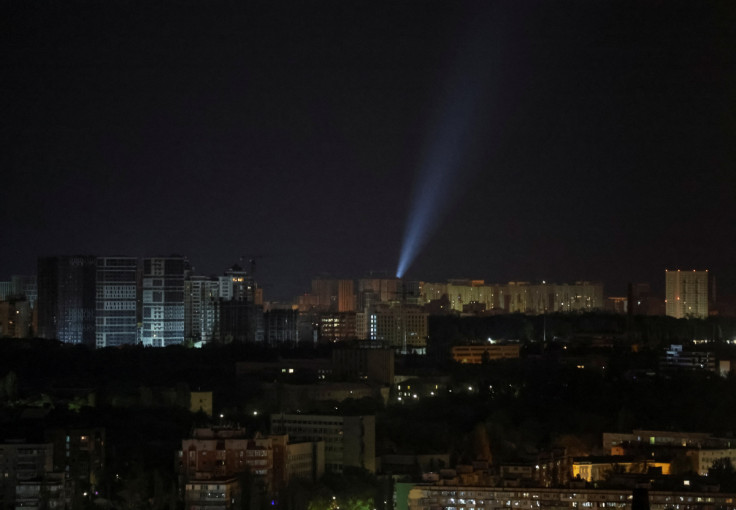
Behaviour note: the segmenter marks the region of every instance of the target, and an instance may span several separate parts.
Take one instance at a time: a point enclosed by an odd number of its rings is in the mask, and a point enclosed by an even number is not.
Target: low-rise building
[[[0,444],[0,508],[15,508],[17,504],[16,499],[17,488],[26,482],[32,482],[45,480],[48,474],[53,473],[53,443],[29,443],[22,440],[17,441],[11,441]],[[22,498],[31,497],[34,489],[23,486],[19,491]]]
[[[670,462],[664,462],[656,460],[644,459],[640,459],[623,456],[591,456],[587,457],[581,457],[573,459],[572,470],[572,477],[575,479],[581,479],[590,482],[604,481],[612,473],[616,472],[623,473],[636,473],[640,474],[653,473],[657,473],[663,475],[669,475],[671,471],[671,466]]]
[[[413,510],[471,510],[494,510],[504,508],[566,510],[592,508],[605,508],[627,510],[639,507],[634,505],[635,497],[644,498],[650,510],[707,510],[715,508],[722,510],[736,510],[736,494],[701,492],[644,491],[639,491],[640,496],[635,496],[635,491],[627,490],[607,490],[576,488],[547,489],[541,488],[511,488],[447,485],[416,485],[407,492],[406,501],[397,501],[395,508]]]
[[[708,472],[715,462],[724,459],[728,459],[732,466],[736,466],[736,448],[728,448],[724,449],[699,449],[687,450],[686,455],[692,460],[693,469],[700,475],[704,476],[708,475]]]
[[[234,477],[224,477],[204,480],[197,480],[186,483],[184,497],[185,501],[184,510],[220,510],[241,509],[241,488],[238,479]]]
[[[282,488],[294,477],[303,477],[314,483],[324,472],[324,443],[319,441],[306,443],[290,442],[288,434],[273,434],[265,437],[258,433],[251,437],[247,436],[245,428],[224,428],[195,429],[192,438],[182,440],[182,449],[179,453],[180,464],[179,469],[183,483],[203,483],[209,480],[224,480],[248,471],[253,477],[254,482],[266,495],[271,495]],[[291,465],[292,459],[297,465]]]
[[[363,380],[383,385],[390,385],[394,383],[394,373],[395,357],[393,349],[379,347],[375,348],[357,347],[336,347],[332,350],[332,363],[334,376],[341,379]]]
[[[451,352],[453,360],[459,363],[481,364],[484,360],[513,359],[518,359],[520,352],[520,344],[484,344],[482,345],[475,345],[453,346]]]
[[[341,473],[345,467],[353,467],[362,468],[375,474],[375,416],[370,415],[358,416],[344,416],[293,414],[273,414],[270,418],[272,434],[287,434],[296,440],[307,441],[318,441],[323,440],[325,444],[325,469],[330,472]]]

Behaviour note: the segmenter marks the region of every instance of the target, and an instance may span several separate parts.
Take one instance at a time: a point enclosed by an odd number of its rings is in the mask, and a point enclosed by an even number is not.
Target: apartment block
[[[343,416],[292,414],[274,414],[270,416],[271,434],[288,434],[290,438],[299,441],[325,441],[325,470],[334,473],[342,473],[345,467],[353,467],[362,468],[372,473],[376,471],[375,452],[375,416]]]

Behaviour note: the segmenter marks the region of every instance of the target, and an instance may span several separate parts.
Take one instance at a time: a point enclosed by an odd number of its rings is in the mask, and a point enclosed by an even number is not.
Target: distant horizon
[[[372,269],[364,272],[360,275],[350,275],[343,273],[332,273],[325,271],[315,272],[300,290],[289,296],[284,292],[271,294],[271,290],[274,286],[270,283],[260,284],[258,269],[253,279],[264,292],[264,301],[281,302],[295,301],[298,297],[307,294],[311,291],[311,281],[319,278],[356,280],[374,278],[396,279],[429,283],[446,283],[451,280],[483,280],[485,285],[504,285],[514,282],[522,282],[532,284],[543,284],[570,285],[579,282],[588,282],[603,285],[604,297],[627,297],[629,284],[649,284],[655,296],[664,298],[665,276],[666,271],[708,271],[710,285],[715,278],[716,286],[716,296],[730,297],[734,294],[727,292],[718,292],[722,283],[711,269],[676,269],[668,268],[662,270],[660,281],[628,281],[624,283],[612,284],[601,278],[574,278],[570,279],[538,278],[507,278],[493,279],[481,276],[454,276],[435,278],[425,278],[409,276],[400,279],[394,275],[391,270]],[[43,255],[37,258],[52,257],[63,257],[84,256],[100,258],[107,257],[135,258],[141,261],[146,258],[159,258],[182,257],[193,267],[193,275],[209,277],[215,277],[224,275],[226,271],[236,265],[249,272],[249,261],[236,261],[218,271],[202,271],[198,269],[198,265],[185,255],[174,253],[167,255],[140,256],[125,254],[95,254],[78,252],[71,254]],[[21,276],[36,275],[37,270],[35,264],[32,272],[21,271],[8,273],[0,281],[10,281],[12,276]],[[296,289],[296,284],[292,282],[289,286]],[[609,288],[615,289],[612,293]]]

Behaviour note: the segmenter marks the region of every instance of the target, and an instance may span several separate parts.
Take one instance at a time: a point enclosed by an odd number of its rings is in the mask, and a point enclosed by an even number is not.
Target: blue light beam
[[[469,73],[476,76],[461,76],[466,80],[456,79],[449,91],[452,99],[445,102],[432,136],[428,138],[428,146],[424,153],[426,155],[417,177],[402,244],[396,276],[402,278],[428,240],[464,183],[468,181],[468,167],[464,164],[468,151],[473,144],[472,136],[480,107],[480,97],[484,91],[486,80],[476,73]]]
[[[431,131],[426,139],[427,144],[415,184],[405,230],[396,275],[399,279],[403,277],[429,239],[458,193],[470,180],[471,167],[469,155],[477,148],[476,142],[480,141],[477,125],[485,110],[485,98],[490,87],[493,69],[497,67],[497,51],[500,45],[494,40],[499,33],[499,19],[494,19],[492,10],[481,13],[469,13],[469,22],[464,26],[466,39],[456,50],[455,72],[447,73],[450,81],[444,83],[444,93],[440,95],[444,100],[436,113]]]

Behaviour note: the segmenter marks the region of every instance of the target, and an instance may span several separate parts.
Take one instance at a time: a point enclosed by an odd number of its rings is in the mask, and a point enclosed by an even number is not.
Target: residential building
[[[708,317],[708,270],[701,271],[665,270],[665,278],[665,301],[666,315],[675,318],[683,318],[687,317],[704,318]]]
[[[394,379],[395,353],[393,349],[377,346],[373,348],[345,346],[336,346],[332,351],[332,359],[333,373],[338,379],[357,380],[364,380],[368,382],[383,385],[393,385]]]
[[[390,347],[401,352],[413,352],[422,354],[425,352],[428,333],[428,314],[418,305],[396,303],[379,305],[369,316],[369,340],[384,346]]]
[[[662,475],[669,475],[671,472],[671,463],[662,461],[654,458],[647,458],[641,459],[632,457],[620,456],[589,456],[585,457],[577,457],[573,459],[572,470],[572,477],[575,479],[581,479],[590,482],[595,482],[604,481],[613,472],[647,474],[647,473],[658,472]]]
[[[299,338],[299,310],[290,306],[288,307],[272,308],[263,313],[265,340],[269,346],[290,345],[296,345]]]
[[[284,487],[292,477],[304,477],[314,483],[324,471],[324,443],[310,442],[306,444],[289,442],[289,435],[279,434],[263,436],[258,433],[253,437],[247,437],[245,429],[239,428],[213,428],[209,429],[195,429],[193,437],[182,441],[182,449],[179,453],[180,459],[180,472],[185,483],[196,483],[211,480],[225,479],[247,471],[252,474],[257,487],[269,496]],[[291,461],[297,463],[293,467]]]
[[[342,280],[338,280],[337,284],[338,288],[338,305],[337,312],[356,312],[356,303],[354,285],[354,281],[344,279]]]
[[[164,258],[144,258],[143,263],[143,297],[143,327],[141,337],[142,345],[160,347],[184,343],[184,282],[186,262],[183,257],[173,256]]]
[[[291,384],[282,382],[270,383],[262,383],[261,388],[265,399],[271,403],[273,409],[284,412],[297,412],[301,409],[308,408],[316,402],[323,401],[341,402],[347,399],[359,400],[365,398],[380,400],[385,404],[388,400],[389,388],[385,386],[381,388],[360,382],[329,382],[323,381],[315,384]]]
[[[194,480],[185,484],[184,493],[184,506],[185,510],[233,510],[242,508],[241,499],[241,486],[237,477],[218,477],[200,480]]]
[[[96,256],[60,256],[58,257],[43,257],[38,259],[38,334],[40,338],[57,339],[65,343],[80,344],[91,346],[96,345]]]
[[[454,361],[461,363],[479,364],[486,360],[511,359],[518,359],[520,352],[520,344],[484,344],[478,345],[452,346],[451,354]]]
[[[630,510],[640,508],[634,499],[638,497],[645,498],[644,504],[652,510],[684,509],[697,510],[705,510],[716,508],[723,510],[736,510],[736,495],[727,493],[707,492],[689,492],[657,491],[641,489],[631,490],[607,490],[583,488],[509,488],[448,484],[416,485],[408,491],[407,497],[395,505],[396,509],[419,510],[430,510],[445,508],[488,510],[500,508],[553,508],[559,510],[581,508],[617,508],[623,510]]]
[[[399,301],[402,295],[401,288],[401,280],[397,278],[377,278],[364,278],[358,280],[358,311],[369,311],[374,304],[381,303],[387,303],[393,301]]]
[[[659,368],[662,370],[706,370],[712,372],[716,372],[716,357],[714,352],[710,351],[684,351],[682,345],[671,345],[659,359]]]
[[[138,270],[138,259],[131,257],[98,257],[96,263],[96,322],[95,335],[97,348],[112,347],[136,344],[138,335],[137,306]]]
[[[258,288],[253,278],[252,273],[248,273],[237,264],[226,270],[224,275],[218,278],[220,285],[220,298],[229,301],[231,300],[244,301],[262,306],[262,295],[259,296]]]
[[[35,480],[44,480],[53,470],[53,445],[49,443],[28,443],[23,440],[0,442],[0,483],[0,509],[19,507],[16,500],[17,487],[24,482],[31,482]],[[22,499],[28,499],[34,492],[33,488],[21,488],[20,495]]]
[[[687,455],[691,460],[695,472],[702,476],[707,476],[710,469],[716,461],[727,459],[731,464],[731,466],[736,466],[736,448],[704,448],[702,449],[692,449],[687,451]]]
[[[452,279],[446,283],[433,283],[425,282],[421,284],[421,304],[438,303],[446,295],[451,310],[460,313],[517,313],[540,314],[554,312],[563,312],[586,311],[604,308],[603,285],[598,282],[578,281],[571,284],[555,284],[544,281],[538,284],[521,281],[514,281],[503,284],[488,284],[483,280],[461,279]]]
[[[362,468],[372,473],[376,471],[375,454],[375,416],[341,416],[298,414],[274,414],[270,416],[271,434],[287,434],[296,441],[318,441],[323,440],[325,444],[325,468],[327,472],[340,473],[348,466]]]
[[[30,302],[24,297],[15,298],[11,296],[10,298],[4,301],[0,301],[0,337],[21,338],[26,338],[32,336],[33,330],[33,312]]]
[[[356,338],[356,312],[323,312],[319,314],[319,322],[318,337],[321,342],[336,342]]]
[[[721,438],[715,437],[708,433],[696,432],[662,431],[635,429],[630,433],[618,433],[604,432],[602,438],[603,449],[615,455],[618,448],[631,445],[672,446],[687,448],[694,448],[729,449],[735,440],[728,438]]]
[[[206,277],[190,275],[184,282],[184,315],[185,319],[184,338],[197,346],[213,341],[219,332],[220,309],[219,305],[220,297],[220,281]],[[232,286],[227,290],[232,291]]]
[[[287,443],[286,476],[286,480],[299,479],[306,480],[314,483],[320,480],[325,471],[325,442],[321,440],[315,441],[293,442]]]
[[[64,472],[64,490],[68,504],[87,493],[93,493],[102,484],[102,475],[104,471],[106,435],[105,429],[97,427],[73,429],[62,428],[46,430],[45,439],[53,445],[53,472]]]
[[[35,304],[37,299],[37,277],[34,275],[12,275],[10,281],[4,281],[0,282],[0,301],[7,300],[11,298],[20,299],[24,299],[29,302],[31,309],[35,308]]]

